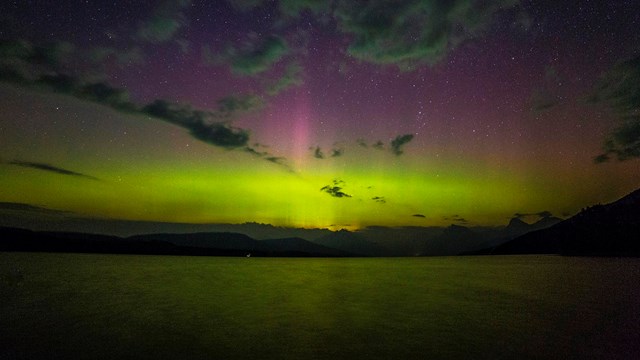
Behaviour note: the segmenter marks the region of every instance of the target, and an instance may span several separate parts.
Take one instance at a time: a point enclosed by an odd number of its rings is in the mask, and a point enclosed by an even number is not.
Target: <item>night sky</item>
[[[369,226],[501,225],[516,214],[570,216],[585,206],[613,201],[640,186],[640,2],[636,1],[417,1],[373,1],[257,0],[207,1],[174,0],[170,1],[3,1],[0,7],[0,211],[87,218],[194,223],[260,223],[292,227],[360,229]]]

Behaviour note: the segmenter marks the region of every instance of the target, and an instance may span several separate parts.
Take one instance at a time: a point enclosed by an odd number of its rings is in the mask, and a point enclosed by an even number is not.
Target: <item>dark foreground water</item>
[[[300,259],[176,257],[110,255],[0,253],[0,359],[68,358],[99,359],[391,359],[638,358],[640,354],[640,260],[536,256],[360,259]]]

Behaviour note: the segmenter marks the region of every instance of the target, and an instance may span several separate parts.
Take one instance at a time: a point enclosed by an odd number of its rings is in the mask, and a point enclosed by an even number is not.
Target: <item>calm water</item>
[[[640,259],[571,258],[542,256],[360,259],[301,259],[177,257],[62,254],[0,253],[0,359],[26,358],[267,359],[324,359],[543,358],[639,358],[640,352]]]

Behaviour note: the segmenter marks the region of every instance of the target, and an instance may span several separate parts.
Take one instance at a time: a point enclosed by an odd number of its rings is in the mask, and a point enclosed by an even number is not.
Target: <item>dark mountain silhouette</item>
[[[371,227],[353,232],[345,230],[335,232],[325,229],[298,229],[274,227],[270,225],[251,223],[237,225],[225,224],[194,226],[193,230],[213,228],[217,231],[200,231],[184,232],[192,226],[187,224],[177,232],[155,233],[126,237],[76,232],[33,231],[16,228],[0,227],[0,250],[33,251],[48,251],[128,253],[211,255],[244,255],[248,253],[259,256],[437,256],[473,253],[484,248],[492,248],[525,233],[558,222],[558,218],[546,217],[533,224],[528,224],[517,218],[512,219],[507,227],[468,227],[457,225],[446,227]],[[306,239],[295,235],[257,239],[252,235],[235,229],[249,230],[253,233],[273,236],[299,233],[311,237]],[[112,222],[110,228],[134,224],[127,222]],[[177,224],[164,224],[169,228]],[[123,232],[128,232],[132,229],[127,227]]]
[[[375,243],[368,240],[360,234],[348,231],[343,229],[344,230],[337,231],[317,239],[313,241],[314,243],[354,254],[364,256],[383,256],[388,255],[388,251],[383,247]]]
[[[215,232],[207,233],[201,233],[179,234],[150,234],[133,236],[128,238],[129,240],[140,241],[159,241],[171,243],[180,246],[185,246],[203,248],[225,249],[244,250],[253,252],[258,251],[267,252],[272,250],[268,245],[243,234],[223,232],[219,233]]]
[[[271,249],[275,251],[288,252],[294,252],[316,254],[331,256],[350,256],[354,254],[347,252],[317,244],[300,238],[284,238],[282,239],[272,239],[262,240],[259,242],[266,244]]]
[[[517,217],[513,217],[509,222],[505,229],[504,229],[506,233],[516,233],[521,234],[526,232],[530,230],[530,225],[519,218]]]
[[[640,256],[640,190],[637,190],[613,203],[605,205],[597,205],[584,209],[576,215],[545,229],[531,232],[496,247],[491,253],[496,254],[551,254],[574,255],[623,256]]]
[[[439,235],[443,232],[444,228],[440,227],[428,227],[410,226],[396,227],[370,226],[355,232],[370,242],[384,249],[387,256],[421,256],[424,252],[425,242]]]
[[[456,255],[464,251],[475,250],[484,247],[485,236],[464,226],[452,224],[448,227],[439,235],[427,242],[426,240],[423,255],[434,256],[449,256]]]
[[[256,240],[242,234],[232,233],[159,234],[140,235],[127,238],[122,238],[114,236],[67,232],[39,232],[16,228],[0,227],[0,251],[64,252],[130,254],[174,255],[223,256],[244,256],[250,253],[254,256],[348,256],[344,252],[310,243],[302,244],[304,240],[276,239],[265,242]]]
[[[544,217],[542,218],[538,221],[530,225],[532,229],[528,231],[539,230],[544,229],[552,226],[564,220],[562,219],[551,216],[547,216],[549,217]]]
[[[491,252],[488,250],[498,245],[509,241],[517,237],[530,232],[548,227],[562,220],[558,218],[549,216],[542,218],[533,224],[529,224],[517,217],[512,218],[507,226],[503,227],[476,227],[470,228],[459,225],[452,225],[444,229],[440,235],[425,240],[422,254],[428,256],[443,256],[475,254]]]
[[[173,244],[162,242],[154,242],[132,241],[114,236],[74,233],[38,232],[24,229],[1,227],[0,232],[0,251],[22,251],[45,252],[65,252],[131,254],[175,254],[188,253],[190,249],[179,249]]]
[[[520,236],[532,231],[544,229],[554,225],[563,220],[556,217],[551,216],[543,217],[536,222],[531,224],[525,222],[521,219],[517,217],[512,218],[507,226],[501,232],[500,236],[507,240]]]

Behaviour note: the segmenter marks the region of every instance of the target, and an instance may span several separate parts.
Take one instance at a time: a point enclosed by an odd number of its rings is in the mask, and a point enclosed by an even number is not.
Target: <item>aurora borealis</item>
[[[547,212],[564,218],[591,204],[610,202],[640,186],[640,3],[633,1],[470,1],[373,1],[255,0],[203,1],[173,0],[134,4],[122,1],[6,1],[0,7],[0,200],[2,211],[49,212],[85,218],[191,223],[261,223],[290,227],[359,229],[369,226],[501,225],[514,215]]]

